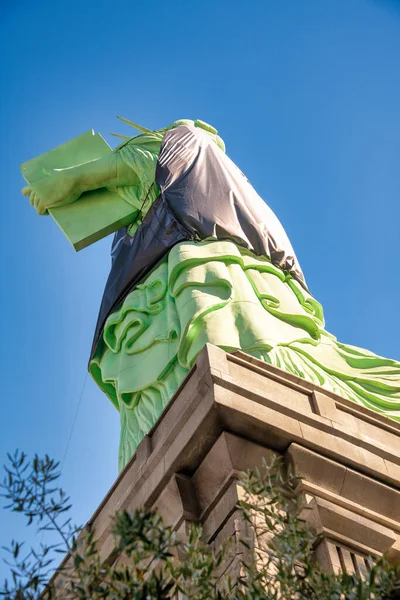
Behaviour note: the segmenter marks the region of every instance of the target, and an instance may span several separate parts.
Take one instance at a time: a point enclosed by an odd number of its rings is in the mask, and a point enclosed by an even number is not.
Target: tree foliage
[[[179,539],[171,527],[163,523],[161,516],[152,510],[139,509],[131,513],[120,510],[113,519],[115,549],[112,561],[102,562],[94,531],[76,527],[69,516],[71,505],[69,498],[57,484],[60,465],[47,456],[30,460],[23,452],[17,452],[9,458],[2,487],[7,509],[21,513],[38,532],[56,532],[60,542],[48,545],[42,543],[26,551],[24,544],[15,541],[7,548],[10,577],[0,589],[0,597],[6,600],[52,600],[62,590],[62,598],[105,600],[139,600],[184,598],[188,600],[386,600],[400,598],[398,569],[383,558],[376,561],[370,560],[370,568],[361,574],[333,573],[324,571],[314,560],[314,549],[321,540],[308,526],[301,497],[295,494],[296,480],[275,457],[260,470],[244,473],[240,483],[243,494],[238,506],[244,528],[249,532],[247,539],[241,539],[242,550],[239,554],[229,543],[217,548],[211,546],[204,540],[200,525],[191,524],[187,539]],[[225,570],[234,552],[240,560],[236,576],[228,576]],[[54,576],[60,553],[68,555]]]

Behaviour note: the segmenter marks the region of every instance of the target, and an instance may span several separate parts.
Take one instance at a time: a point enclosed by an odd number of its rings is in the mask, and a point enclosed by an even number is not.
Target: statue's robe
[[[113,262],[100,310],[89,369],[95,380],[121,412],[120,469],[126,464],[143,436],[149,431],[184,378],[205,343],[210,342],[229,351],[242,350],[357,402],[400,420],[400,364],[355,347],[341,344],[325,330],[322,306],[308,292],[302,271],[282,225],[241,172],[203,130],[186,124],[167,131],[162,141],[153,181],[143,170],[143,198],[146,203],[150,192],[155,199],[133,236],[126,228],[116,234],[113,246]],[[129,165],[134,150],[127,145],[120,153]]]
[[[112,267],[106,286],[100,310],[95,339],[96,343],[108,315],[175,244],[187,240],[231,240],[236,244],[252,251],[255,255],[267,257],[273,263],[296,276],[303,283],[304,277],[287,235],[275,214],[261,198],[238,168],[201,128],[189,126],[180,126],[166,132],[162,143],[155,175],[155,181],[160,193],[133,237],[128,233],[129,227],[121,229],[115,236],[112,251]]]

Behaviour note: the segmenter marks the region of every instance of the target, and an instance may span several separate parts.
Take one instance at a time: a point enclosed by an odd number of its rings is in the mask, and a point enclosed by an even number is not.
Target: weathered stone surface
[[[371,510],[380,515],[387,518],[400,523],[400,492],[394,488],[362,475],[353,470],[347,469],[344,479],[341,494],[344,498],[347,498],[366,508]]]
[[[323,531],[325,538],[315,551],[317,559],[328,569],[360,570],[368,553],[379,555],[388,549],[394,558],[399,557],[400,509],[400,424],[333,394],[243,353],[228,354],[208,344],[198,357],[196,363],[156,424],[140,444],[135,454],[88,523],[95,530],[103,560],[112,560],[111,516],[119,509],[133,509],[142,505],[156,507],[180,535],[186,535],[190,521],[201,522],[210,541],[222,543],[224,536],[238,538],[241,527],[236,505],[240,488],[237,482],[240,471],[259,466],[273,451],[285,455],[286,464],[292,464],[299,478],[298,493],[304,493],[311,507],[310,517]],[[224,568],[226,573],[240,570],[239,547]]]
[[[377,523],[339,505],[318,497],[313,497],[308,504],[308,509],[306,513],[306,517],[316,530],[321,532],[328,531],[337,538],[344,536],[356,542],[382,553],[390,547],[396,542],[397,536],[392,530]]]
[[[313,483],[333,492],[339,494],[342,489],[347,470],[345,466],[339,463],[314,452],[296,443],[292,443],[289,447],[285,455],[287,464],[291,466],[297,476],[305,480],[309,483]]]
[[[223,432],[204,459],[192,477],[201,511],[201,518],[204,519],[211,506],[233,478],[237,478],[241,472],[251,468],[260,467],[263,461],[270,460],[271,452],[268,448],[239,437],[227,432]]]
[[[197,522],[199,515],[199,509],[197,499],[191,478],[181,474],[174,474],[157,499],[153,506],[161,515],[165,522],[173,525],[175,529],[178,529],[184,520],[191,522]]]

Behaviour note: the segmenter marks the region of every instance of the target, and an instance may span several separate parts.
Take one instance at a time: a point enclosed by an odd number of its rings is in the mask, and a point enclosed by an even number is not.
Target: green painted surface
[[[174,247],[166,258],[128,296],[120,307],[107,320],[102,340],[89,369],[95,380],[120,411],[121,435],[119,458],[120,470],[127,463],[140,441],[153,425],[192,365],[205,343],[210,342],[228,351],[241,350],[360,404],[400,421],[400,362],[379,357],[368,351],[341,343],[324,329],[323,308],[297,281],[266,260],[256,256],[228,241],[183,242]]]
[[[74,247],[78,251],[106,236],[124,225],[130,223],[138,211],[115,191],[100,188],[82,194],[77,202],[64,206],[49,208],[49,213]],[[28,184],[34,184],[43,179],[62,174],[58,170],[67,169],[85,163],[103,158],[112,154],[112,150],[102,137],[91,130],[64,144],[52,150],[21,165],[21,170]]]
[[[164,259],[127,297],[108,319],[90,366],[91,375],[120,412],[121,424],[119,465],[122,469],[131,457],[141,439],[152,427],[191,367],[201,349],[209,342],[228,351],[241,350],[362,405],[400,421],[400,363],[380,357],[366,350],[343,344],[324,329],[323,308],[298,281],[263,258],[257,257],[230,241],[207,240],[202,242],[185,242],[174,247]],[[129,233],[133,235],[158,193],[155,183],[155,169],[164,131],[181,124],[190,124],[203,128],[224,151],[225,146],[213,127],[203,122],[183,119],[156,133],[124,120],[140,130],[141,135],[127,139],[112,152],[101,137],[90,132],[21,166],[29,185],[23,191],[39,214],[51,212],[77,249],[93,242],[128,222],[132,222]],[[116,211],[119,204],[126,212]]]
[[[78,251],[99,240],[129,223],[136,223],[131,232],[132,236],[158,193],[154,180],[157,160],[163,136],[166,130],[182,124],[190,124],[204,129],[220,148],[225,149],[224,141],[217,135],[216,129],[202,121],[182,119],[159,131],[151,131],[120,117],[124,122],[136,128],[142,133],[138,136],[132,137],[120,136],[126,140],[113,151],[101,136],[91,130],[50,151],[22,164],[21,171],[28,184],[22,191],[40,215],[50,214],[54,219],[74,248]]]

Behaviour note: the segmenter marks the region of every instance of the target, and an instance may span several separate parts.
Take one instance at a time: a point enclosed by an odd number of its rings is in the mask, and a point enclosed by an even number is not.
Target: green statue
[[[59,207],[79,204],[87,193],[106,188],[116,198],[130,208],[129,222],[115,233],[112,250],[112,267],[101,306],[89,366],[90,374],[120,412],[121,432],[119,467],[125,466],[143,437],[152,427],[190,369],[204,344],[209,342],[229,351],[241,350],[391,418],[400,420],[400,363],[339,342],[325,330],[323,309],[310,293],[293,249],[280,222],[233,162],[226,156],[223,142],[213,127],[201,121],[179,120],[166,129],[155,132],[140,128],[141,134],[125,140],[115,151],[95,160],[60,170],[47,170],[46,175],[22,190],[40,215]]]

